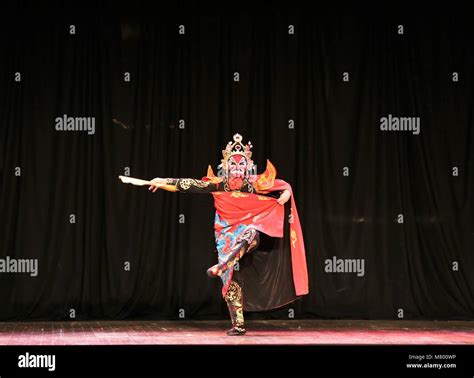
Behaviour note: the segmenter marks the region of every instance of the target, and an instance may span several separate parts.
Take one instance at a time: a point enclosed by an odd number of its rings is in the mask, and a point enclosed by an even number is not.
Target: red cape
[[[212,192],[213,197],[216,210],[221,218],[225,220],[229,225],[240,224],[252,225],[258,230],[272,237],[283,237],[285,215],[284,206],[279,204],[275,198],[256,194],[233,191],[234,192]],[[291,255],[293,279],[295,291],[298,296],[307,294],[309,292],[308,285],[308,278],[303,235],[295,202],[291,185],[282,180],[275,179],[272,186],[264,191],[265,193],[288,189],[291,194],[290,233]]]

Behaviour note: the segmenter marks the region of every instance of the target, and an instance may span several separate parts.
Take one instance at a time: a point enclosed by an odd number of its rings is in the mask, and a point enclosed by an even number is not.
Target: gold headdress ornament
[[[227,162],[230,157],[237,154],[245,156],[248,162],[248,168],[249,172],[254,166],[253,160],[251,158],[252,154],[251,150],[252,146],[250,140],[246,146],[242,142],[242,136],[236,133],[233,137],[234,142],[230,141],[224,150],[222,150],[223,158],[219,166],[227,170]],[[257,191],[264,193],[273,187],[277,174],[276,169],[271,162],[267,159],[266,169],[262,174],[254,176],[255,178],[253,184]],[[208,166],[207,175],[202,179],[214,183],[218,183],[222,182],[222,178],[215,175],[210,165]]]
[[[234,142],[229,141],[226,147],[222,152],[223,158],[221,161],[224,169],[227,169],[227,163],[228,159],[234,155],[243,155],[247,159],[248,163],[248,170],[251,170],[253,167],[253,161],[251,158],[252,154],[251,149],[253,147],[250,140],[246,146],[242,142],[242,136],[238,133],[233,136]]]

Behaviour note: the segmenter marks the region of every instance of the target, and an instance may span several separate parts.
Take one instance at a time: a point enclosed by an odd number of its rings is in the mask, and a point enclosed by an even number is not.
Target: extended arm
[[[206,181],[196,179],[188,178],[155,178],[151,180],[152,184],[148,189],[156,193],[156,190],[160,188],[170,191],[176,191],[188,193],[208,193],[221,190],[220,187],[220,183],[213,183]]]

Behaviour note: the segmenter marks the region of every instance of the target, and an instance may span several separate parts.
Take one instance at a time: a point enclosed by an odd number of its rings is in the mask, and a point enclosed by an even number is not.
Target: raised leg
[[[249,252],[257,247],[259,242],[259,235],[258,231],[253,228],[248,228],[242,235],[238,240],[227,256],[225,260],[213,266],[207,270],[207,274],[211,277],[219,276],[227,270],[233,268],[236,263],[240,260],[245,253]]]

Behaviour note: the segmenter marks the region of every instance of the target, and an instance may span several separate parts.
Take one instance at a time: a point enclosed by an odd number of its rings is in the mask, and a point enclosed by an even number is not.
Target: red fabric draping
[[[225,220],[229,225],[242,224],[251,225],[261,232],[273,237],[283,237],[285,216],[284,211],[284,206],[279,204],[274,198],[256,194],[233,191],[234,192],[213,192],[214,202],[216,210],[221,218]],[[305,253],[304,241],[298,214],[291,186],[283,180],[275,179],[273,186],[264,192],[266,193],[278,190],[289,190],[291,194],[290,243],[294,286],[297,295],[303,295],[309,293],[308,282],[308,278]]]

